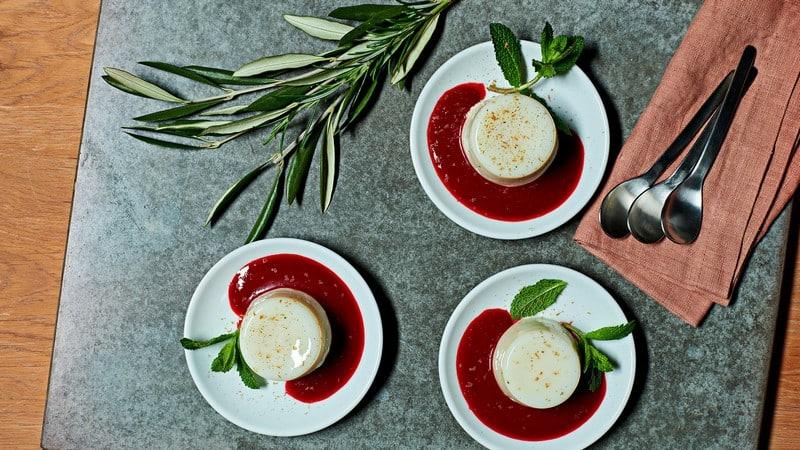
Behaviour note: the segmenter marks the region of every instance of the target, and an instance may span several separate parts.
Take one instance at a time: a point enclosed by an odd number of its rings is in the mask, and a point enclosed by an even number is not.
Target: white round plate
[[[321,263],[339,276],[350,289],[358,304],[363,318],[365,347],[358,367],[346,385],[327,399],[311,404],[302,403],[286,395],[283,383],[270,383],[257,391],[243,385],[235,368],[227,373],[215,373],[210,370],[211,363],[218,353],[221,344],[203,349],[185,351],[188,367],[195,384],[208,403],[227,420],[243,428],[257,433],[275,436],[293,436],[311,433],[329,426],[342,418],[356,406],[366,393],[375,378],[381,357],[383,338],[382,326],[378,308],[372,292],[360,274],[346,261],[333,251],[314,243],[297,239],[279,238],[258,241],[234,250],[214,265],[202,279],[190,301],[185,320],[184,336],[195,339],[207,339],[235,329],[238,317],[230,310],[227,291],[229,283],[236,272],[248,262],[268,255],[286,253],[302,255]]]
[[[455,309],[446,326],[440,346],[439,357],[439,377],[444,397],[452,414],[464,430],[479,443],[490,449],[512,449],[561,450],[582,449],[592,444],[610,429],[625,407],[633,386],[636,361],[634,342],[632,335],[616,341],[594,341],[595,345],[617,362],[617,369],[606,374],[606,394],[598,410],[579,428],[559,438],[543,441],[523,441],[507,437],[494,431],[482,423],[470,410],[460,390],[456,370],[456,355],[459,342],[464,332],[473,319],[486,309],[495,308],[508,309],[514,296],[522,287],[533,284],[542,279],[560,279],[567,282],[567,287],[554,305],[542,312],[539,316],[561,321],[570,321],[579,329],[588,331],[607,326],[621,324],[627,321],[620,307],[606,290],[587,276],[566,267],[541,264],[534,264],[515,267],[496,274],[482,282],[468,293]]]
[[[593,84],[581,69],[576,66],[567,74],[543,80],[536,84],[534,91],[543,98],[559,117],[563,118],[582,140],[585,155],[583,172],[574,193],[560,206],[551,212],[537,218],[517,222],[503,221],[485,217],[463,205],[450,193],[438,177],[430,157],[427,140],[427,127],[430,116],[437,101],[444,92],[457,85],[466,82],[481,82],[487,85],[493,81],[503,86],[507,84],[495,59],[492,42],[484,42],[461,51],[442,65],[427,82],[416,103],[412,118],[410,132],[410,145],[413,164],[419,181],[430,199],[447,217],[464,228],[479,235],[500,239],[521,239],[541,235],[559,227],[577,214],[588,202],[601,182],[609,156],[610,140],[608,119],[600,96]],[[541,51],[538,43],[523,40],[521,44],[524,60],[529,63],[533,58],[541,59]],[[534,70],[529,67],[528,71],[530,76]]]

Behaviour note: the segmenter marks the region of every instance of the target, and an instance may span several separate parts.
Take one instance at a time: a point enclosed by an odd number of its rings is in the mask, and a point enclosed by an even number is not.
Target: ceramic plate
[[[427,142],[427,127],[429,118],[437,101],[444,92],[457,85],[466,82],[481,82],[487,85],[493,81],[506,85],[502,73],[495,59],[492,43],[486,42],[465,49],[450,59],[437,70],[424,87],[417,101],[411,122],[410,141],[412,159],[417,176],[423,188],[431,200],[446,216],[465,229],[484,236],[501,239],[521,239],[540,235],[559,227],[577,214],[588,202],[601,182],[608,161],[610,143],[608,119],[601,98],[589,78],[576,66],[568,74],[540,81],[533,90],[546,100],[559,117],[563,118],[582,140],[585,156],[583,171],[577,187],[570,197],[558,208],[540,217],[518,222],[510,222],[487,218],[461,204],[447,189],[439,179],[430,157]],[[541,57],[539,44],[523,40],[521,44],[525,61]]]
[[[229,307],[227,291],[229,283],[236,272],[250,261],[273,254],[288,253],[301,255],[317,261],[338,275],[350,289],[358,304],[363,318],[365,347],[359,365],[348,383],[330,397],[319,402],[308,404],[300,402],[286,395],[283,383],[271,383],[258,390],[249,389],[242,384],[235,369],[225,373],[215,373],[210,370],[211,361],[216,357],[221,344],[204,349],[185,351],[188,368],[198,389],[210,405],[230,422],[253,432],[276,436],[293,436],[311,433],[331,425],[343,417],[355,407],[367,392],[375,377],[381,356],[383,339],[380,315],[373,294],[364,279],[347,261],[327,248],[307,241],[281,238],[258,241],[242,247],[228,254],[212,267],[202,279],[190,301],[185,321],[184,336],[196,339],[206,339],[235,329],[238,318]]]
[[[499,273],[485,280],[469,292],[455,309],[446,326],[441,342],[439,354],[439,369],[440,383],[446,402],[456,420],[468,434],[481,444],[492,449],[525,449],[550,450],[581,449],[590,445],[608,431],[623,411],[631,392],[634,380],[636,360],[633,335],[617,341],[593,341],[595,345],[617,362],[617,369],[606,374],[606,394],[598,410],[579,428],[559,438],[543,441],[521,441],[499,434],[482,423],[470,410],[460,390],[456,372],[456,353],[460,339],[470,322],[484,310],[492,308],[509,308],[512,298],[522,287],[532,284],[541,279],[560,279],[566,281],[568,285],[555,304],[541,313],[540,316],[562,321],[571,321],[577,328],[587,331],[606,326],[621,324],[627,321],[620,307],[606,290],[587,276],[568,268],[551,265],[536,264],[515,267]]]

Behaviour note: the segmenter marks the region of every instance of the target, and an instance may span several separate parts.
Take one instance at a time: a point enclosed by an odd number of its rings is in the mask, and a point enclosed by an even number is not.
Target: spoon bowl
[[[640,176],[621,183],[612,189],[606,196],[601,204],[600,211],[600,223],[603,230],[606,234],[613,238],[621,238],[626,236],[629,232],[627,220],[628,213],[637,197],[650,188],[652,181],[644,176]]]
[[[665,201],[675,187],[665,182],[656,185],[642,193],[639,197],[635,199],[630,209],[627,220],[627,226],[632,236],[639,241],[643,243],[655,243],[663,239],[664,233],[661,223],[662,212]]]
[[[700,232],[702,221],[702,184],[697,185],[696,178],[689,178],[667,197],[662,210],[660,220],[663,225],[663,233],[669,236],[670,240],[679,244],[690,244],[696,240]]]

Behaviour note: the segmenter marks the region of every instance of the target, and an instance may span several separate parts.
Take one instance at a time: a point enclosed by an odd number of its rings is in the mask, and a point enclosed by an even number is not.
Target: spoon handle
[[[733,71],[730,71],[713,92],[707,99],[671,144],[651,167],[643,176],[651,182],[655,181],[680,154],[685,147],[689,144],[698,132],[706,123],[720,104],[729,88],[733,77]]]
[[[744,50],[733,77],[733,81],[727,91],[718,115],[709,125],[711,129],[710,135],[703,148],[702,154],[686,180],[694,185],[701,186],[720,150],[735,116],[738,106],[746,88],[750,73],[756,57],[756,49],[752,46],[748,45]]]

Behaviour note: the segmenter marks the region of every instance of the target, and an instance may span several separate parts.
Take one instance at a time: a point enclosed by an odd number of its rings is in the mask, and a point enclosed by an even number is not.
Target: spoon
[[[700,232],[702,221],[702,190],[706,177],[714,162],[720,150],[734,118],[741,99],[745,91],[749,76],[755,60],[757,50],[752,46],[748,45],[743,52],[732,81],[719,112],[713,123],[709,125],[712,129],[699,160],[683,183],[679,186],[667,197],[662,213],[662,226],[665,234],[671,241],[681,244],[688,244],[695,241]]]
[[[723,80],[711,95],[704,103],[671,144],[651,167],[644,174],[620,183],[607,194],[600,207],[600,224],[606,234],[614,238],[623,238],[629,233],[627,219],[629,211],[635,199],[650,187],[689,143],[717,108],[721,102],[733,76],[732,70]]]
[[[664,236],[661,220],[663,207],[667,198],[688,176],[693,168],[700,158],[703,149],[709,137],[711,130],[711,126],[706,126],[684,159],[674,172],[666,179],[647,189],[634,200],[628,213],[626,225],[633,237],[642,243],[654,243],[660,241]],[[715,113],[711,121],[713,123],[719,113]]]

